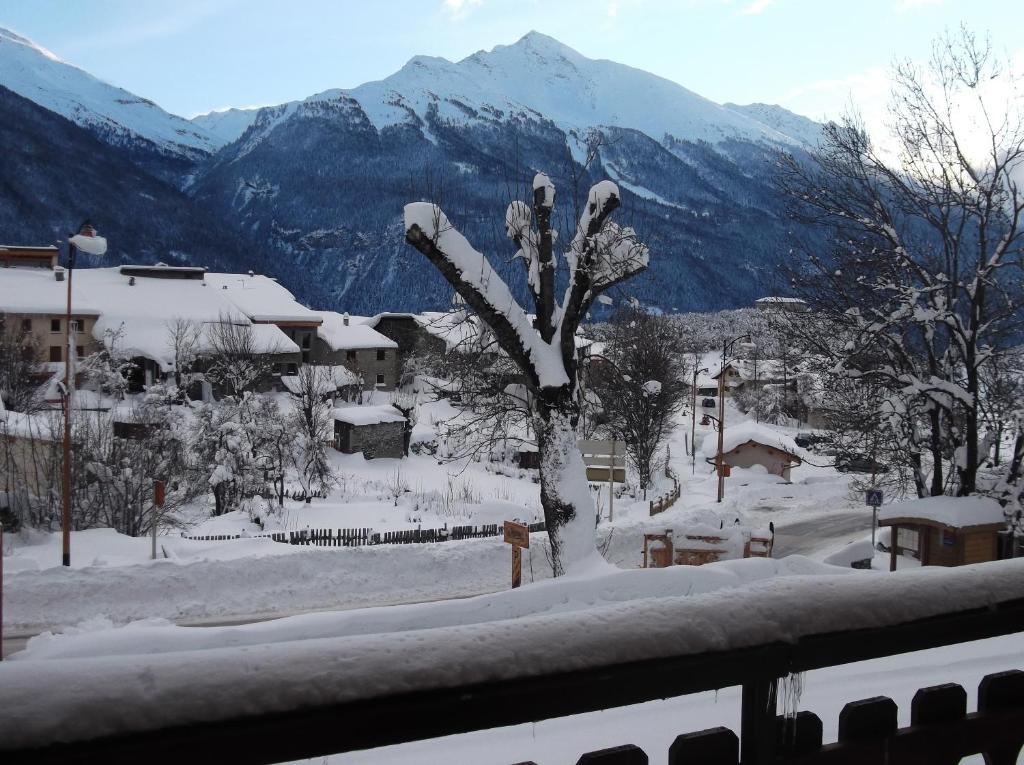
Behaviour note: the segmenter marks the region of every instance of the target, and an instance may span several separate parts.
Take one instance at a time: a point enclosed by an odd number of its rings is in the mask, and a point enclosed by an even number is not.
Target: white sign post
[[[609,486],[609,521],[613,521],[613,507],[614,503],[613,488],[614,481],[625,482],[625,465],[626,445],[624,441],[618,440],[598,440],[586,439],[579,442],[579,446],[586,469],[588,480],[604,480],[606,472]]]

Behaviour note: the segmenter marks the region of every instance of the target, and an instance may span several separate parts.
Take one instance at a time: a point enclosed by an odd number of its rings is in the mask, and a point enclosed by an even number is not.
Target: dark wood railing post
[[[771,762],[774,757],[776,738],[776,705],[778,678],[761,676],[744,682],[742,686],[741,715],[741,756],[740,761],[741,765],[765,765]]]

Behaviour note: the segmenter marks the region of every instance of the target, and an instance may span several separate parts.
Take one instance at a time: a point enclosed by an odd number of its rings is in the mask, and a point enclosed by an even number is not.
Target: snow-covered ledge
[[[948,569],[915,569],[889,575],[801,576],[774,578],[743,587],[702,595],[644,599],[583,611],[464,626],[338,638],[307,640],[145,656],[124,656],[4,663],[0,667],[0,749],[24,748],[160,728],[373,699],[385,696],[619,665],[627,662],[688,656],[799,640],[814,635],[898,625],[944,614],[990,607],[1024,598],[1024,559]]]

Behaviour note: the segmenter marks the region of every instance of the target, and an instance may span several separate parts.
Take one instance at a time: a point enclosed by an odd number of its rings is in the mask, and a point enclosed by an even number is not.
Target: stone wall
[[[343,366],[357,375],[363,375],[364,390],[376,390],[391,391],[396,388],[398,380],[398,360],[395,348],[346,350],[332,351],[324,341],[318,338],[316,342],[315,355],[316,363],[326,365]],[[378,359],[378,351],[382,351],[383,359]]]
[[[393,422],[356,426],[343,422],[335,421],[335,448],[345,453],[355,453],[362,452],[367,459],[380,458],[402,458],[404,454],[404,422]]]

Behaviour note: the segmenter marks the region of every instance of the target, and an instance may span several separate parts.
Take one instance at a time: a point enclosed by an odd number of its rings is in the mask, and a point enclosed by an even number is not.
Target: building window
[[[24,318],[21,322],[21,327],[23,332],[32,332],[32,319],[28,318]]]
[[[80,345],[76,345],[76,354],[78,358],[80,358],[84,357],[85,353],[84,352],[84,347]]]
[[[351,361],[356,361],[357,356],[357,352],[354,350],[348,350],[346,353],[346,360]]]
[[[385,375],[383,374],[377,374],[376,377],[376,384],[379,385],[384,385],[385,383]]]
[[[50,346],[49,351],[49,362],[58,362],[62,361],[62,350],[61,346]]]
[[[78,333],[82,331],[81,320],[75,319],[70,321],[70,329],[72,333]]]
[[[302,349],[309,349],[311,346],[311,336],[308,332],[302,336]]]
[[[287,367],[288,375],[293,375],[291,376],[297,375],[297,364],[293,363],[289,363]]]
[[[61,319],[51,319],[51,333],[59,333],[61,330]]]
[[[382,349],[378,349],[376,353],[376,357],[378,361],[382,361],[386,360],[386,351]]]

